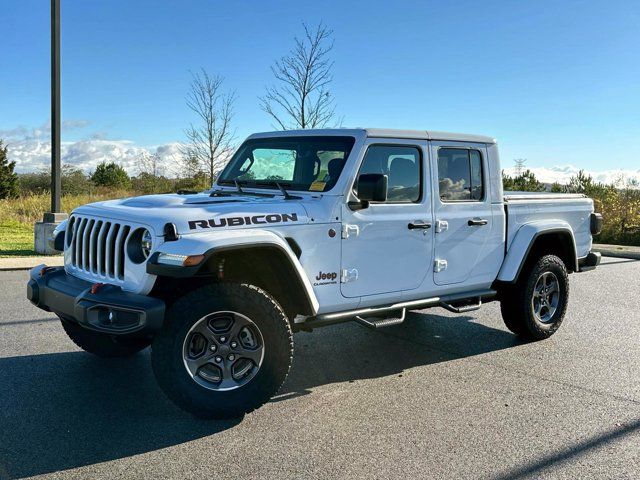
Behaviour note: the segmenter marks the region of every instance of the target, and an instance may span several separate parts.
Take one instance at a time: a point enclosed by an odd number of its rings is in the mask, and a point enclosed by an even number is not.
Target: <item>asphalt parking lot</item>
[[[272,402],[239,421],[207,422],[194,419],[173,406],[155,385],[146,351],[130,359],[102,360],[80,351],[66,337],[55,317],[31,306],[25,298],[26,272],[0,272],[0,479],[43,475],[52,478],[411,478],[640,478],[640,261],[607,258],[596,272],[571,276],[571,299],[565,323],[555,337],[539,343],[522,343],[504,328],[495,302],[467,315],[455,316],[439,308],[411,314],[403,325],[376,332],[351,323],[295,335],[294,367],[282,391]]]

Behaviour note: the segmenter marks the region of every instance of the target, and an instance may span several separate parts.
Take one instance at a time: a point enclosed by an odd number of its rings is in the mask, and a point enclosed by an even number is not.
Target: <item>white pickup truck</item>
[[[264,404],[277,392],[288,374],[293,354],[293,332],[354,320],[374,329],[402,323],[408,310],[441,307],[457,313],[479,309],[484,301],[499,300],[506,328],[526,339],[549,338],[563,322],[569,295],[568,274],[596,268],[601,256],[591,251],[592,236],[601,230],[602,218],[593,211],[593,201],[582,195],[503,193],[497,143],[491,138],[477,135],[380,129],[325,129],[253,134],[241,145],[209,191],[146,196],[89,204],[76,209],[56,231],[53,244],[64,253],[65,267],[38,266],[31,271],[27,297],[37,306],[58,315],[67,334],[81,349],[105,357],[131,355],[151,345],[152,367],[160,387],[178,406],[203,418],[224,418],[242,415]]]

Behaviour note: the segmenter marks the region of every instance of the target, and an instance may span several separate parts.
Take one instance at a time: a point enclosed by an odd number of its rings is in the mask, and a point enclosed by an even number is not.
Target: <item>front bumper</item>
[[[165,313],[165,303],[160,299],[127,292],[114,285],[102,285],[95,294],[90,292],[94,284],[67,274],[63,267],[48,267],[40,265],[30,270],[30,278],[27,285],[27,298],[36,306],[44,310],[53,312],[75,322],[88,329],[105,333],[121,335],[128,334],[146,334],[156,332],[162,325]]]

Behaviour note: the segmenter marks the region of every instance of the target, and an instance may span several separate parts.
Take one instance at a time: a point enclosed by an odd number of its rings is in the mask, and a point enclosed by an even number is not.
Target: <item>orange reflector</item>
[[[54,267],[46,266],[44,266],[40,271],[40,277],[41,277],[45,276],[48,272],[54,269]]]
[[[191,255],[186,257],[183,263],[183,266],[194,266],[199,264],[203,261],[204,257],[203,253],[198,255]]]

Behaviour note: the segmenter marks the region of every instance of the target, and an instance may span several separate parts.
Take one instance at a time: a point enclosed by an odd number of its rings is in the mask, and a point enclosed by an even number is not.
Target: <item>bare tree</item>
[[[138,172],[137,176],[133,180],[135,188],[146,193],[159,193],[165,191],[169,191],[171,187],[170,183],[165,176],[165,163],[159,152],[151,153],[147,151],[142,151],[136,159],[136,168]]]
[[[152,154],[147,151],[143,151],[137,156],[136,166],[139,174],[146,175],[154,177],[158,177],[164,174],[164,166],[161,157],[157,152]]]
[[[217,173],[229,159],[235,134],[231,127],[235,97],[235,92],[222,92],[223,77],[217,76],[211,76],[202,68],[200,73],[192,74],[192,79],[186,99],[186,104],[196,115],[198,121],[197,125],[192,124],[185,132],[189,143],[182,148],[182,154],[184,158],[185,167],[193,171],[194,163],[199,164],[204,172],[209,176],[208,180],[212,183]]]
[[[279,84],[267,87],[265,95],[260,98],[260,108],[276,122],[276,126],[284,130],[291,128],[314,128],[326,126],[334,116],[335,110],[333,99],[328,88],[333,79],[331,73],[333,63],[329,58],[334,44],[331,39],[333,32],[321,23],[313,30],[303,23],[304,35],[302,39],[295,37],[295,45],[288,55],[284,56],[271,67],[272,73]]]

